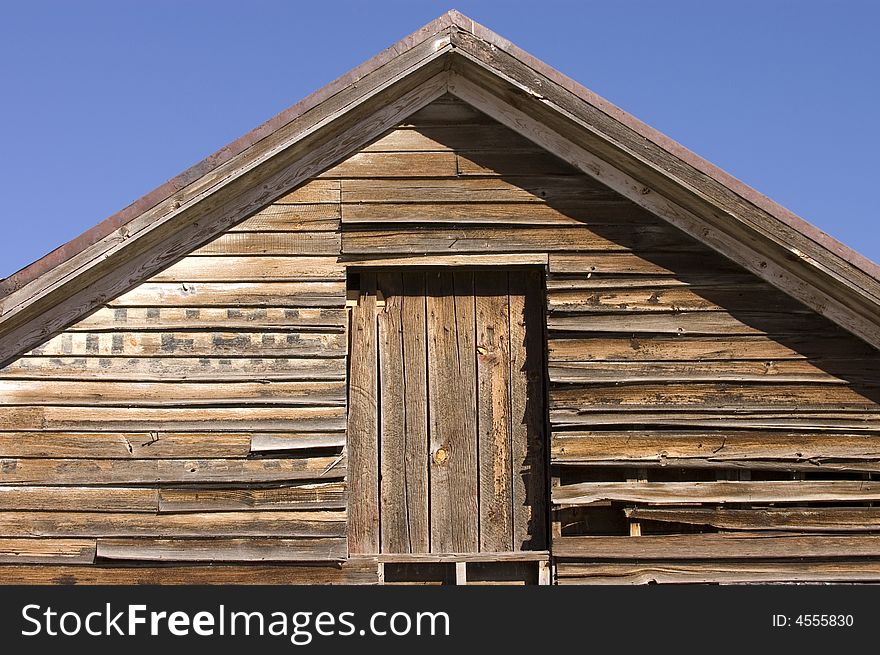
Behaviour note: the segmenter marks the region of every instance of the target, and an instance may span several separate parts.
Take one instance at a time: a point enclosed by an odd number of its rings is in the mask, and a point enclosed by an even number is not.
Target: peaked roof
[[[760,276],[873,345],[880,348],[880,267],[748,186],[457,11],[450,11],[271,119],[48,255],[0,282],[0,366],[213,237],[297,185],[348,155],[447,91],[469,103]]]

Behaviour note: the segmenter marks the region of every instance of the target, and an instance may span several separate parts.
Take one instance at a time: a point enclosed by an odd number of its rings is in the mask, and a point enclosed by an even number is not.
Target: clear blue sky
[[[9,2],[0,3],[0,125],[3,131],[0,165],[0,278],[25,266],[377,52],[454,6],[870,257],[880,261],[877,190],[880,185],[880,37],[880,2],[756,1],[591,1],[493,2],[473,0],[421,1],[306,2],[197,0]]]

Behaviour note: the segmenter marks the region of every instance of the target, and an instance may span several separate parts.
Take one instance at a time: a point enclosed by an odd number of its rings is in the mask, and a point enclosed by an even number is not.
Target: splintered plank
[[[511,271],[509,281],[510,319],[510,364],[513,514],[514,549],[542,549],[546,547],[546,473],[545,457],[544,364],[543,360],[544,344],[543,293],[540,274]]]
[[[613,202],[617,205],[631,207],[633,213],[640,214],[645,211],[626,201],[618,200],[619,196],[584,176],[523,176],[525,177],[436,179],[412,180],[352,180],[344,182],[343,195],[343,223],[348,221],[347,210],[354,209],[361,203],[377,203],[384,206],[400,203],[416,203],[421,206],[433,203],[466,203],[475,211],[480,210],[474,203],[528,203],[532,204],[587,203],[598,201]],[[514,208],[504,205],[509,212]]]
[[[146,538],[136,539],[102,538],[97,540],[97,559],[102,560],[189,562],[255,562],[266,561],[289,562],[314,562],[345,559],[347,555],[346,539],[340,538],[261,538],[153,539]]]
[[[298,231],[296,232],[228,232],[191,253],[190,257],[209,255],[281,255],[285,256],[308,255],[338,255],[340,251],[340,242],[338,232],[318,231],[312,232]]]
[[[728,310],[745,311],[755,311],[770,308],[776,313],[795,314],[803,311],[803,305],[770,288],[765,283],[756,282],[749,284],[744,283],[729,287],[714,285],[709,287],[695,286],[678,286],[633,288],[549,289],[548,306],[551,311],[581,312],[586,313],[633,312],[710,311],[716,312]]]
[[[863,532],[880,530],[880,507],[848,507],[796,508],[786,509],[774,507],[756,509],[694,508],[634,508],[625,510],[627,518],[698,525],[706,525],[722,529],[735,530],[786,530],[800,532]]]
[[[36,432],[0,432],[0,457],[13,458],[96,458],[119,459],[184,458],[226,458],[247,457],[251,451],[251,435],[247,433],[212,432],[208,433],[138,432],[63,432],[40,431]]]
[[[82,487],[60,486],[0,486],[0,511],[37,511],[128,512],[156,513],[159,505],[158,491],[156,487]]]
[[[558,562],[557,567],[557,583],[561,585],[582,584],[614,584],[693,583],[774,583],[813,582],[880,582],[880,565],[870,560],[848,562],[806,562],[788,561],[766,562],[755,561],[715,562],[679,562],[600,563]]]
[[[875,434],[818,433],[783,431],[727,429],[683,431],[671,429],[667,430],[573,432],[554,432],[551,444],[551,460],[554,465],[598,465],[616,462],[622,465],[661,465],[694,468],[735,464],[744,466],[779,463],[803,463],[805,467],[821,468],[823,460],[837,460],[857,467],[859,462],[880,462],[880,441]],[[810,486],[800,481],[797,488],[807,494]]]
[[[583,202],[578,204],[548,205],[532,202],[506,203],[472,202],[446,203],[421,201],[396,204],[364,203],[344,205],[342,211],[342,225],[349,229],[361,227],[376,229],[383,225],[388,230],[405,229],[395,224],[424,224],[428,227],[434,227],[438,224],[472,225],[476,227],[493,225],[517,226],[521,228],[548,226],[568,227],[582,225],[591,225],[597,232],[619,221],[639,222],[644,225],[656,225],[656,219],[646,218],[630,205],[618,202],[602,201]]]
[[[513,483],[512,448],[514,440],[511,431],[511,371],[510,304],[508,300],[508,274],[504,272],[488,272],[475,275],[474,286],[476,309],[476,333],[478,396],[479,491],[480,551],[501,552],[513,550]],[[518,342],[513,347],[523,347]]]
[[[265,536],[284,537],[345,537],[345,511],[220,512],[152,515],[143,513],[125,513],[53,512],[31,511],[27,512],[0,512],[0,537],[75,537],[219,537]]]
[[[305,509],[345,509],[345,484],[342,480],[316,483],[289,483],[281,486],[209,487],[176,488],[164,487],[158,491],[158,508],[161,513],[230,511],[255,511]]]
[[[345,280],[345,268],[337,263],[337,257],[243,256],[207,256],[203,257],[186,257],[149,279],[153,282],[226,282],[271,281],[340,280]]]
[[[18,539],[0,538],[0,564],[92,564],[95,558],[95,540],[73,539]]]
[[[0,459],[0,484],[47,485],[92,485],[225,482],[261,482],[345,477],[345,459],[340,456],[314,457],[273,459],[267,458],[250,460],[242,459],[127,460],[99,459]]]
[[[473,274],[465,273],[438,272],[427,274],[427,308],[429,405],[437,410],[430,412],[431,465],[430,470],[431,552],[466,552],[479,550],[479,536],[477,494],[471,491],[478,489],[476,428],[474,418],[476,414],[476,374],[475,367]]]
[[[145,406],[161,407],[209,405],[260,405],[329,406],[345,404],[345,386],[343,381],[309,382],[305,381],[211,382],[89,382],[82,381],[0,380],[0,405],[56,405]]]
[[[379,383],[380,391],[380,464],[381,552],[401,553],[410,551],[410,541],[407,516],[406,425],[406,405],[404,371],[403,367],[402,278],[400,273],[391,272],[377,274],[377,289],[385,299],[385,305],[377,314]]]
[[[429,553],[430,547],[429,484],[428,387],[426,364],[427,359],[426,304],[425,275],[409,272],[403,276],[403,293],[401,301],[401,322],[404,327],[402,337],[403,376],[405,396],[405,435],[406,507],[410,553]]]
[[[617,501],[631,503],[672,504],[691,503],[769,503],[869,501],[880,500],[880,482],[832,480],[815,481],[801,480],[783,481],[725,481],[703,482],[594,482],[565,485],[553,488],[553,503],[563,505],[589,505],[606,501]]]
[[[291,452],[314,449],[341,448],[345,446],[345,433],[341,432],[330,433],[255,433],[250,436],[250,453],[278,452]]]
[[[139,431],[146,425],[155,431],[195,431],[206,430],[229,431],[251,430],[260,431],[335,431],[345,429],[345,408],[340,406],[332,407],[271,407],[219,408],[210,407],[188,408],[148,408],[104,407],[98,412],[92,407],[41,407],[11,407],[0,413],[0,430],[102,431]]]
[[[374,273],[363,273],[361,277],[361,286],[358,304],[352,308],[350,333],[351,345],[348,419],[347,436],[348,440],[347,451],[350,455],[349,493],[351,499],[348,526],[348,540],[349,552],[353,554],[374,554],[379,552],[380,541],[379,524],[379,448],[377,356],[378,350],[376,320],[376,278]]]
[[[265,208],[231,228],[228,232],[251,232],[272,231],[285,232],[308,231],[334,231],[338,229],[340,213],[338,201],[339,188],[333,192],[337,199],[331,204],[283,204],[277,202]]]
[[[127,331],[142,330],[209,329],[227,331],[239,329],[258,329],[265,330],[298,328],[312,330],[343,331],[347,320],[345,309],[319,308],[286,308],[272,307],[268,308],[218,307],[155,307],[101,308],[70,327],[66,331],[81,331],[114,330]]]
[[[817,558],[842,559],[880,556],[880,535],[812,535],[766,532],[757,534],[733,533],[678,535],[644,535],[637,539],[617,536],[576,536],[555,538],[553,545],[553,556],[559,558],[576,558],[594,560],[638,559],[642,560],[761,559]]]
[[[727,409],[744,411],[788,406],[797,411],[814,409],[849,410],[878,410],[877,400],[880,390],[876,385],[871,387],[851,387],[844,385],[827,385],[711,383],[669,383],[664,384],[636,384],[623,386],[612,384],[568,385],[551,389],[550,411],[586,407],[598,409],[615,407],[639,409],[648,408],[701,408],[711,410]]]
[[[342,236],[343,254],[373,253],[394,253],[398,254],[417,253],[519,251],[625,250],[665,246],[669,250],[691,251],[695,247],[693,243],[686,240],[671,227],[657,224],[641,225],[637,231],[628,223],[590,227],[533,227],[511,228],[507,227],[426,229],[404,228],[396,230],[362,230],[345,232]]]
[[[88,357],[117,356],[121,357],[160,356],[173,357],[198,355],[236,357],[250,356],[265,357],[274,355],[281,356],[323,357],[344,356],[346,344],[345,334],[340,333],[243,331],[239,332],[183,331],[179,332],[103,332],[95,333],[77,332],[59,334],[31,352],[35,355],[69,357],[73,356]]]
[[[20,358],[0,371],[0,378],[23,379],[77,380],[98,378],[104,381],[135,381],[142,382],[178,380],[220,381],[229,382],[240,380],[345,380],[345,357],[296,357],[289,353],[284,357],[271,358],[207,357],[74,357],[30,356]]]
[[[202,282],[196,283],[146,282],[137,286],[107,304],[112,307],[145,306],[149,307],[160,306],[196,307],[205,306],[238,306],[277,307],[286,298],[293,307],[340,307],[344,306],[345,286],[344,282],[305,281],[301,282]]]
[[[309,566],[296,564],[290,565],[207,565],[189,564],[182,566],[112,566],[10,565],[0,566],[0,583],[31,584],[39,585],[54,584],[111,585],[115,584],[138,585],[173,585],[215,584],[262,585],[271,584],[294,585],[334,585],[375,584],[379,583],[378,568],[374,560],[350,560],[339,565]]]

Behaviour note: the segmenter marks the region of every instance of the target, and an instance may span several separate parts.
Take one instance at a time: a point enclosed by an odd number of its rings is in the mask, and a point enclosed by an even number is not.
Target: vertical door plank
[[[510,359],[508,277],[506,272],[489,271],[475,275],[477,342],[477,362],[478,394],[480,551],[504,552],[513,550],[513,524],[511,446],[512,442],[509,387],[510,381]]]
[[[377,312],[379,370],[380,490],[380,505],[381,551],[391,553],[410,553],[406,500],[407,484],[405,465],[405,409],[401,304],[402,300],[402,275],[396,272],[384,272],[377,275],[377,289],[385,299],[384,306]]]
[[[350,554],[374,554],[379,552],[378,410],[376,308],[376,281],[375,274],[364,272],[361,276],[361,292],[358,305],[351,311],[350,344],[349,408],[347,436],[349,497],[348,514],[348,544]]]
[[[430,552],[451,552],[453,548],[452,524],[449,519],[455,499],[450,484],[449,464],[451,432],[449,417],[449,407],[454,402],[453,393],[455,378],[450,364],[455,345],[454,303],[455,304],[452,273],[439,271],[426,273],[426,306],[427,310],[429,415],[430,437]]]
[[[403,274],[403,292],[401,310],[403,327],[403,375],[405,406],[405,486],[410,552],[426,554],[430,550],[429,495],[428,470],[429,457],[428,446],[428,412],[425,277],[424,273],[409,271]]]
[[[455,322],[457,341],[456,355],[457,371],[457,395],[451,418],[453,425],[453,453],[459,453],[450,459],[450,470],[453,489],[458,489],[453,507],[452,520],[455,552],[479,552],[478,463],[476,345],[476,327],[474,285],[475,273],[458,271],[453,274],[455,294]]]
[[[477,552],[478,538],[476,442],[476,387],[474,338],[475,334],[473,287],[473,274],[460,272],[440,272],[427,274],[427,292],[428,348],[431,463],[430,470],[431,552]]]
[[[546,472],[544,446],[544,392],[542,379],[544,366],[543,337],[543,291],[539,274],[524,272],[511,272],[509,277],[511,366],[510,389],[511,395],[513,470],[513,511],[514,549],[544,549],[546,545]]]

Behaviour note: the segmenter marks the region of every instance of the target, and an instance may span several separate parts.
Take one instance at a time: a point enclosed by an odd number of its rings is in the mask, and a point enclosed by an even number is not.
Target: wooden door
[[[348,439],[349,477],[349,549],[352,554],[505,552],[546,548],[546,496],[542,281],[540,272],[524,270],[440,270],[410,269],[359,273],[352,281],[359,294],[351,313]]]

